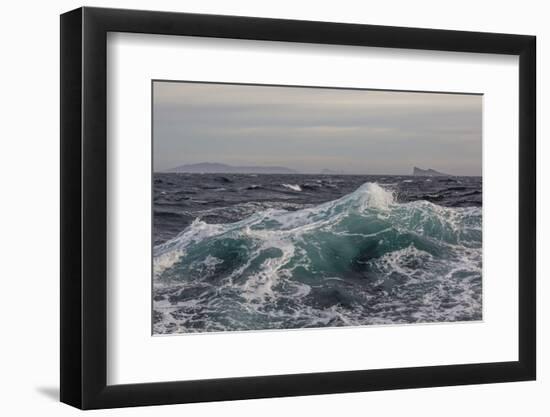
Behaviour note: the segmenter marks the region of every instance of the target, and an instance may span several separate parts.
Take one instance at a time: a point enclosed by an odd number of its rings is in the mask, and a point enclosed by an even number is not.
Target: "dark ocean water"
[[[329,175],[181,174],[154,174],[154,281],[153,290],[154,332],[158,334],[213,331],[273,329],[403,323],[481,320],[481,264],[481,206],[482,200],[481,177],[346,176]]]

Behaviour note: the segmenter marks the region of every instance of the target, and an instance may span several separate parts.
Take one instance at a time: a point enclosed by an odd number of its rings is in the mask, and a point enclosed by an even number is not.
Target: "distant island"
[[[428,176],[432,177],[443,176],[452,176],[452,175],[444,173],[439,172],[430,168],[425,170],[417,167],[415,166],[413,169],[413,175],[416,176]]]
[[[346,172],[342,170],[334,170],[325,168],[321,170],[320,174],[325,175],[346,175]]]
[[[187,164],[176,167],[165,171],[165,172],[178,173],[230,173],[253,174],[296,174],[298,172],[289,168],[277,166],[235,166],[219,163],[202,162],[204,163]]]
[[[235,166],[222,163],[212,162],[200,162],[202,163],[185,164],[169,169],[161,171],[167,173],[189,173],[206,174],[210,173],[217,174],[300,174],[304,172],[281,166]],[[452,177],[452,174],[443,173],[430,168],[426,169],[422,169],[415,166],[412,173],[413,176],[444,177]],[[336,170],[324,168],[316,173],[323,175],[376,175],[374,174],[356,174],[348,173],[342,170]],[[313,171],[309,174],[315,174]]]

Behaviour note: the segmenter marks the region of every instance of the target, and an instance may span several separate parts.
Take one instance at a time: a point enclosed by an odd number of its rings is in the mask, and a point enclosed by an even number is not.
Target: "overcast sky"
[[[153,120],[154,170],[160,171],[184,164],[204,162],[218,162],[232,165],[283,166],[303,172],[318,172],[323,169],[362,174],[411,174],[413,166],[433,169],[455,175],[481,175],[482,95],[466,95],[335,89],[281,87],[172,82],[155,82],[153,88]]]

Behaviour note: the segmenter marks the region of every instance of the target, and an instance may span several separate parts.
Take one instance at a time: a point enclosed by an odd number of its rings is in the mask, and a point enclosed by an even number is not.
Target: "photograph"
[[[244,84],[174,80],[152,80],[152,335],[169,335],[212,332],[280,330],[358,326],[470,322],[483,321],[482,250],[482,167],[483,95],[466,92],[408,91],[330,87]]]

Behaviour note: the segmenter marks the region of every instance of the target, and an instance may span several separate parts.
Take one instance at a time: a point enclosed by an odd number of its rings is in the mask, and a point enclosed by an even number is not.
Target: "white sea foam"
[[[162,272],[171,267],[178,262],[185,252],[179,249],[174,249],[160,254],[153,257],[153,274],[154,278],[158,278]]]
[[[297,192],[302,191],[302,188],[297,184],[289,184],[284,183],[282,186]]]
[[[182,258],[186,252],[185,248],[191,244],[222,233],[224,229],[222,225],[212,225],[204,222],[197,218],[193,221],[191,225],[187,228],[175,238],[163,244],[156,246],[153,250],[153,274],[156,279],[167,269],[170,268]]]

